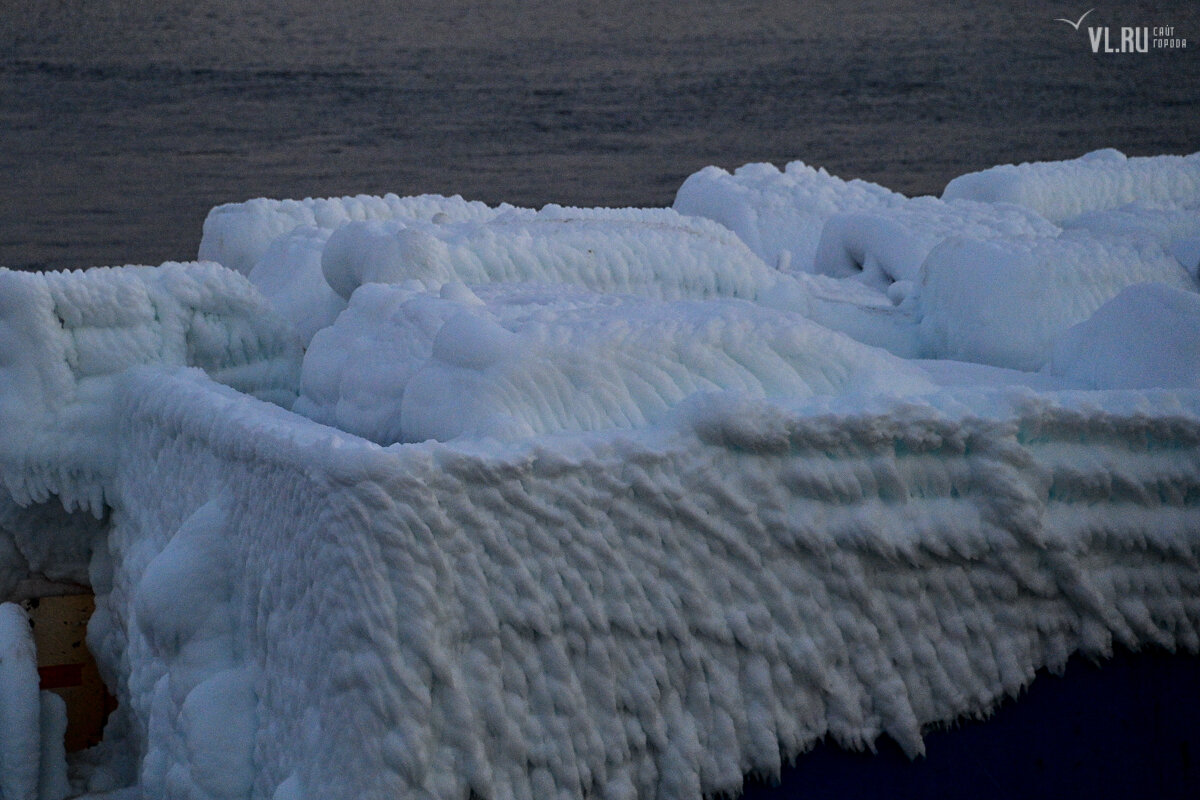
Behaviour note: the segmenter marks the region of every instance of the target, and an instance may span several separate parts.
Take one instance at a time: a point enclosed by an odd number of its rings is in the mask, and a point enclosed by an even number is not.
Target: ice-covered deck
[[[98,600],[88,639],[120,704],[100,749],[74,760],[75,791],[133,786],[145,798],[689,798],[738,790],[746,773],[771,774],[824,737],[858,748],[887,735],[915,755],[928,725],[981,714],[1074,654],[1105,656],[1116,645],[1200,651],[1200,164],[1195,157],[1140,161],[1103,153],[1063,165],[1024,165],[1003,173],[1006,198],[908,199],[798,165],[698,173],[671,209],[497,209],[448,198],[360,198],[221,206],[210,215],[201,252],[249,275],[208,263],[0,277],[1,578],[7,591],[29,577],[90,582]],[[27,725],[0,725],[1,796],[61,797],[60,761]],[[37,720],[37,687],[25,678],[5,688],[0,719]],[[1080,186],[1094,206],[1012,204]],[[20,662],[23,645],[17,632],[0,640],[0,669]]]

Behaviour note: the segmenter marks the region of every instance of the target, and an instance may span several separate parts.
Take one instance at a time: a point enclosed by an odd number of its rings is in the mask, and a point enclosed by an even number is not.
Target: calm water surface
[[[847,178],[862,177],[910,194],[937,193],[951,176],[997,163],[1070,157],[1108,145],[1135,155],[1200,151],[1200,4],[1194,0],[1099,5],[1084,25],[1173,25],[1190,49],[1127,54],[1092,54],[1085,30],[1075,31],[1054,17],[1078,18],[1092,3],[964,1],[947,8],[914,2],[623,2],[619,0],[416,2],[144,0],[0,0],[0,264],[20,268],[57,268],[193,259],[208,208],[249,198],[434,192],[521,205],[668,205],[685,176],[708,164],[804,160]]]

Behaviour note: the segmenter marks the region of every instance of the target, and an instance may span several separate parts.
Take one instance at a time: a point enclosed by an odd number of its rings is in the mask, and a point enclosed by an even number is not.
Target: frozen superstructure
[[[481,209],[455,216],[460,201],[424,197],[412,219],[277,223],[276,210],[343,208],[339,201],[221,207],[221,241],[206,235],[202,253],[220,262],[233,241],[247,279],[212,264],[15,279],[74,300],[78,315],[101,321],[108,284],[143,283],[156,311],[142,327],[99,321],[87,381],[54,314],[26,318],[7,305],[0,348],[15,393],[36,391],[50,342],[74,385],[104,452],[90,461],[54,444],[51,424],[5,435],[3,474],[21,476],[41,453],[46,474],[72,477],[8,495],[0,548],[11,539],[13,581],[51,566],[78,581],[82,564],[98,601],[88,640],[120,704],[101,748],[76,767],[77,790],[136,784],[145,798],[689,798],[738,790],[746,773],[773,773],[824,735],[858,748],[886,734],[916,755],[925,726],[987,711],[1075,653],[1108,654],[1115,644],[1200,650],[1200,370],[1196,284],[1172,249],[1195,207],[1180,201],[1154,236],[1064,227],[1019,210],[910,200],[862,186],[817,209],[826,227],[857,196],[872,207],[801,238],[813,244],[903,228],[922,263],[899,274],[767,264],[731,230],[671,210]],[[1024,361],[996,366],[929,360],[966,345],[975,316],[988,331],[1036,331],[1012,347]],[[798,168],[745,174],[778,213],[799,182],[837,180]],[[1109,333],[1155,319],[1176,332],[1164,352],[1115,347]],[[80,533],[34,554],[38,521],[66,517]],[[689,184],[696,206],[718,211],[726,182],[714,171]],[[1043,253],[1055,254],[1040,306],[1016,298]],[[54,761],[27,743],[0,755],[24,764],[18,796],[38,797],[29,760]],[[995,304],[962,305],[945,287],[958,270]],[[296,298],[335,297],[318,326]],[[98,512],[95,522],[52,509],[60,502]]]

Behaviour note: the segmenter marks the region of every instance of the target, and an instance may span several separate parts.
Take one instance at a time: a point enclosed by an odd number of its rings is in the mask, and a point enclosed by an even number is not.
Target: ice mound
[[[133,617],[151,655],[166,668],[162,678],[132,694],[135,710],[158,721],[164,728],[143,760],[142,780],[149,785],[161,786],[163,797],[236,798],[249,796],[253,781],[253,741],[256,707],[251,674],[240,661],[232,600],[234,570],[224,538],[230,535],[224,497],[214,497],[188,516],[159,553],[148,563],[134,591],[132,601]]]
[[[439,296],[394,286],[368,284],[357,290],[337,323],[316,335],[305,357],[296,412],[383,444],[476,435],[515,439],[553,432],[647,427],[694,393],[730,390],[752,395],[802,398],[829,393],[915,393],[933,389],[919,369],[803,318],[741,301],[666,302],[523,285],[480,285],[478,295],[462,284],[447,284]]]
[[[916,353],[916,323],[907,312],[897,312],[884,294],[861,285],[808,274],[786,275],[768,267],[734,234],[709,220],[681,215],[670,209],[582,209],[548,206],[539,211],[511,209],[485,222],[351,222],[328,234],[314,229],[297,229],[274,243],[251,276],[304,337],[327,325],[337,309],[364,284],[385,283],[436,291],[442,286],[532,283],[669,300],[733,298],[745,299],[806,316],[859,340],[906,357]],[[323,284],[315,276],[315,258],[319,248]]]
[[[266,250],[249,271],[248,278],[281,317],[288,321],[302,341],[309,342],[317,331],[331,324],[346,306],[346,301],[331,289],[324,277],[321,266],[321,256],[333,229],[302,225],[280,236],[270,243]]]
[[[12,603],[0,603],[0,798],[17,798],[21,800],[61,800],[70,794],[63,741],[67,720],[65,702],[51,692],[40,692],[35,649],[28,616],[21,607]]]
[[[362,195],[337,198],[308,198],[304,200],[272,200],[263,198],[218,206],[211,210],[204,222],[198,258],[215,262],[247,275],[275,239],[298,227],[314,227],[331,230],[354,220],[405,220],[412,221],[437,219],[470,220],[484,221],[500,211],[477,201],[466,201],[459,196],[424,195],[404,198],[390,194],[380,197]]]
[[[1077,231],[1086,231],[1100,238],[1150,241],[1160,245],[1181,263],[1195,282],[1200,286],[1200,205],[1192,208],[1147,208],[1131,204],[1112,210],[1088,212],[1064,222],[1064,228]]]
[[[1160,284],[1137,284],[1124,290],[1097,310],[1091,317],[1068,330],[1055,345],[1047,370],[1053,374],[1071,377],[1094,389],[1122,389],[1158,387],[1200,389],[1200,294],[1170,288]]]
[[[1097,239],[1088,235],[1064,235],[1060,237],[998,240],[949,239],[933,250],[923,264],[920,290],[922,351],[926,357],[961,360],[1031,371],[1041,368],[1049,359],[1056,339],[1074,324],[1082,322],[1123,289],[1136,283],[1153,282],[1178,290],[1195,291],[1196,286],[1179,262],[1155,243],[1141,240]]]
[[[207,370],[215,380],[272,402],[290,405],[296,396],[301,354],[298,344],[244,278],[213,263],[167,264],[160,267],[103,268],[71,273],[28,273],[0,269],[0,427],[7,433],[0,440],[0,475],[8,492],[22,505],[46,500],[52,492],[69,508],[88,508],[99,517],[103,508],[102,477],[111,473],[116,423],[110,418],[115,377],[130,366],[141,364],[189,365]]]
[[[347,308],[333,324],[316,334],[305,353],[301,372],[300,393],[292,410],[311,419],[382,444],[403,441],[400,425],[400,403],[409,379],[432,354],[432,341],[443,324],[465,306],[453,299],[455,292],[475,298],[475,294],[461,284],[448,285],[439,296],[383,284],[366,284],[353,293]]]
[[[1193,280],[1200,286],[1200,236],[1176,241],[1170,246],[1170,251],[1185,268]]]
[[[1156,242],[1170,250],[1178,242],[1200,238],[1200,206],[1193,208],[1147,208],[1132,204],[1109,210],[1087,212],[1063,222],[1063,228],[1070,230],[1084,230],[1102,238],[1141,238]]]
[[[751,253],[730,231],[706,220],[685,217],[668,209],[571,209],[549,206],[539,212],[511,211],[483,223],[351,223],[334,230],[323,252],[322,266],[327,283],[345,299],[359,286],[368,282],[403,283],[409,281],[433,291],[447,283],[480,284],[510,282],[570,284],[598,292],[638,294],[664,299],[723,297],[754,298],[776,286],[780,277]]]
[[[657,303],[628,301],[611,307],[599,305],[509,324],[509,331],[480,311],[459,313],[445,322],[433,339],[431,359],[412,375],[404,391],[400,417],[404,440],[448,439],[464,435],[517,439],[548,433],[646,427],[656,423],[681,402],[702,392],[731,391],[757,397],[805,398],[829,394],[910,394],[933,389],[918,370],[880,350],[869,348],[806,319],[735,301]]]
[[[1035,210],[1051,221],[1059,224],[1085,213],[1116,209],[1131,203],[1150,208],[1177,207],[1200,209],[1200,153],[1184,156],[1127,157],[1116,149],[1094,151],[1075,160],[1004,165],[957,177],[947,184],[941,198],[1014,203]]]
[[[1008,204],[994,204],[960,200],[943,201],[929,196],[907,200],[876,212],[832,215],[823,226],[814,261],[814,272],[840,278],[854,277],[885,292],[896,282],[905,282],[910,287],[920,281],[920,267],[934,247],[948,238],[959,237],[983,240],[1057,236],[1059,229],[1034,212]]]
[[[0,688],[0,748],[0,797],[37,798],[40,746],[40,721],[35,650],[28,618],[21,607],[11,603],[2,603],[0,607]]]
[[[783,171],[768,163],[744,165],[732,174],[717,167],[708,167],[688,177],[677,192],[672,208],[681,213],[712,219],[733,231],[768,264],[784,271],[812,272],[822,230],[826,220],[837,214],[864,212],[897,206],[905,200],[904,196],[874,184],[859,180],[846,181],[796,160],[788,164]]]

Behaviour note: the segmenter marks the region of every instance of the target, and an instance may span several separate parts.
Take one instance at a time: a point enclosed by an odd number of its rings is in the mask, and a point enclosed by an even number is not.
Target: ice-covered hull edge
[[[889,734],[911,753],[920,752],[923,725],[981,711],[1078,651],[1102,655],[1116,641],[1196,650],[1200,608],[1200,404],[1193,394],[947,395],[934,404],[886,403],[856,414],[810,407],[804,414],[759,401],[688,405],[674,428],[647,435],[557,437],[500,451],[481,443],[377,448],[215,386],[196,373],[170,379],[148,369],[132,375],[125,395],[127,456],[118,477],[108,629],[95,632],[101,656],[129,671],[122,687],[141,739],[143,791],[169,791],[183,776],[203,787],[218,767],[244,777],[250,797],[271,798],[281,784],[314,797],[366,797],[405,794],[512,796],[690,797],[736,789],[747,771],[770,773],[824,734],[855,747]],[[230,567],[228,587],[198,593],[191,616],[213,621],[164,641],[153,609],[165,600],[147,578],[172,566],[168,541],[177,529]],[[254,705],[238,711],[251,740],[227,742],[238,764],[212,764],[189,757],[213,728],[187,696],[214,681],[229,683]]]

